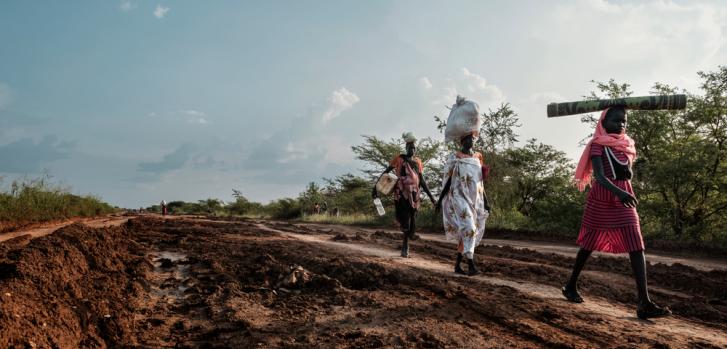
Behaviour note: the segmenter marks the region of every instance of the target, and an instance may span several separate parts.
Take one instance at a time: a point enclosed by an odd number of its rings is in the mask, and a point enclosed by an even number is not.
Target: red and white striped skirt
[[[645,249],[641,232],[639,218],[635,208],[624,207],[618,197],[596,182],[594,182],[588,194],[587,200],[577,243],[582,248],[593,251],[599,251],[611,253],[626,253]],[[611,180],[616,186],[632,194],[634,193],[629,180]]]

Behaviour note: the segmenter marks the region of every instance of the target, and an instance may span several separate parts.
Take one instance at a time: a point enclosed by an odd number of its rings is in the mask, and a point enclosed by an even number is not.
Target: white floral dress
[[[485,223],[489,214],[484,205],[484,197],[485,193],[482,178],[482,165],[479,157],[459,157],[455,154],[451,154],[448,158],[445,167],[443,179],[443,186],[451,176],[450,189],[442,201],[443,221],[446,235],[449,240],[461,241],[464,247],[463,252],[466,258],[472,258],[476,246],[480,244],[485,230]]]

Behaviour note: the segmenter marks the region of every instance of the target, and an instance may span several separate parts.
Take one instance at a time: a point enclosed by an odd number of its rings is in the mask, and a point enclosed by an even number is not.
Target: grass
[[[315,214],[311,215],[305,214],[300,218],[300,221],[311,223],[324,223],[331,224],[354,225],[360,225],[369,226],[380,225],[384,223],[382,218],[377,216],[372,215],[353,213],[355,214],[345,214],[337,216],[321,214]]]
[[[115,209],[107,203],[102,202],[100,198],[93,196],[81,196],[70,193],[69,189],[56,185],[50,184],[47,177],[42,177],[37,179],[13,181],[8,189],[0,190],[0,221],[13,222],[39,222],[76,217],[90,217],[113,212]]]

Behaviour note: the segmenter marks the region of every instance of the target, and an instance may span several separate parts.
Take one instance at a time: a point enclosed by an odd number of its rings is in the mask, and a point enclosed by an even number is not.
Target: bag
[[[379,179],[376,184],[376,188],[378,192],[384,195],[388,195],[392,193],[396,185],[398,178],[395,174],[389,172],[382,175]]]
[[[478,104],[472,101],[467,100],[460,96],[458,96],[457,101],[453,106],[448,117],[445,132],[445,141],[450,142],[457,142],[461,140],[461,138],[471,133],[478,135],[481,125],[481,121]]]

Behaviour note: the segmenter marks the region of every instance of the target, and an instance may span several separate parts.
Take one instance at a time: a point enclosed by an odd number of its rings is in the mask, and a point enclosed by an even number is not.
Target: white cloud
[[[361,100],[356,94],[342,87],[340,89],[333,91],[331,95],[328,99],[328,104],[322,114],[321,120],[325,123],[329,122],[340,115],[342,112],[351,108]]]
[[[119,7],[123,12],[127,12],[137,8],[137,5],[133,3],[130,1],[122,1]]]
[[[431,82],[428,77],[421,77],[418,79],[419,85],[420,87],[426,90],[428,90],[432,88],[433,86]]]
[[[484,111],[487,106],[499,104],[505,100],[505,95],[499,87],[488,83],[484,77],[471,71],[467,68],[461,68],[461,74],[453,78],[446,78],[441,88],[432,88],[431,95],[424,97],[429,99],[431,105],[437,108],[441,108],[444,106],[451,106],[455,101],[457,95],[461,95],[480,104],[481,107]]]
[[[696,87],[698,79],[695,72],[701,70],[712,70],[718,64],[722,64],[727,43],[726,26],[727,12],[709,3],[692,2],[656,1],[613,3],[603,0],[590,0],[554,6],[552,10],[534,19],[529,30],[534,45],[548,48],[539,52],[538,66],[530,68],[543,70],[542,78],[550,72],[555,75],[584,76],[584,80],[626,76],[631,84],[646,88],[656,80],[692,89]]]
[[[184,120],[190,124],[204,125],[209,124],[208,115],[204,112],[196,110],[189,109],[185,110],[179,110],[168,112],[159,113],[155,112],[151,112],[146,115],[151,118],[162,118],[170,121],[177,122]]]
[[[201,117],[206,116],[206,113],[200,111],[194,110],[180,110],[175,113],[177,113],[187,115],[195,117]]]
[[[167,13],[170,9],[169,7],[164,7],[160,5],[157,5],[153,13],[154,13],[154,16],[160,19],[165,17]]]
[[[186,121],[189,123],[194,124],[204,125],[208,124],[208,121],[203,117],[195,117],[194,118],[190,118]]]
[[[258,144],[251,153],[245,167],[268,171],[279,172],[282,165],[286,166],[286,176],[292,176],[295,172],[317,173],[330,166],[336,166],[353,161],[350,152],[350,141],[342,133],[341,126],[332,121],[358,103],[360,99],[355,93],[343,87],[333,91],[322,103],[315,103],[308,112],[294,119],[289,126],[278,130],[270,137]]]
[[[9,85],[8,85],[4,83],[0,82],[0,110],[3,109],[8,106],[11,102],[13,98],[13,93]]]
[[[182,110],[175,112],[175,114],[184,115],[187,119],[187,123],[193,124],[204,125],[208,124],[207,113],[195,110]]]

